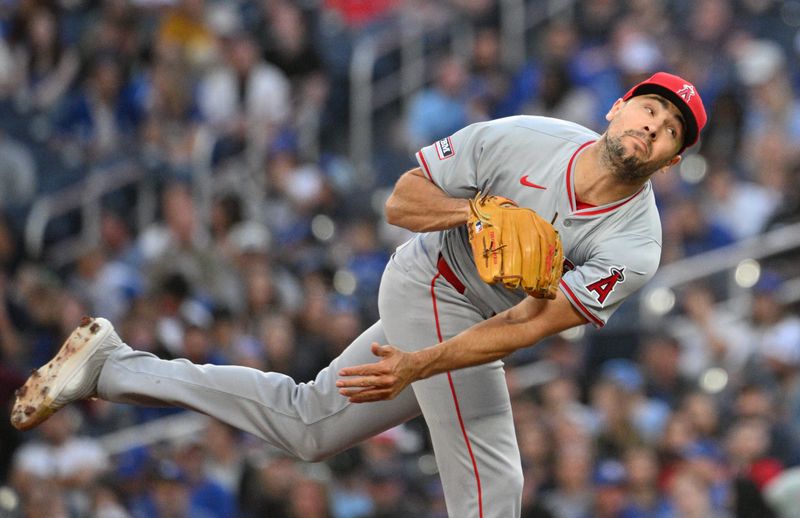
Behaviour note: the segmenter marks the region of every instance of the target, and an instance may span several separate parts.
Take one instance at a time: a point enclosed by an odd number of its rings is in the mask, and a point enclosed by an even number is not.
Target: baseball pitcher
[[[53,359],[34,373],[19,391],[12,413],[12,424],[28,430],[68,403],[91,396],[124,403],[179,406],[205,413],[253,434],[303,460],[316,462],[422,413],[430,430],[449,514],[455,518],[505,518],[519,516],[523,482],[502,358],[547,336],[587,322],[601,328],[620,305],[655,273],[660,257],[661,227],[649,177],[680,162],[682,152],[697,141],[707,117],[699,94],[690,82],[662,71],[639,84],[615,102],[606,115],[608,126],[602,135],[570,122],[533,116],[519,116],[472,125],[417,152],[419,167],[402,175],[386,205],[387,221],[418,233],[398,248],[385,268],[378,298],[380,318],[311,382],[298,384],[284,375],[235,366],[195,365],[186,360],[167,361],[126,346],[106,319],[85,318]]]

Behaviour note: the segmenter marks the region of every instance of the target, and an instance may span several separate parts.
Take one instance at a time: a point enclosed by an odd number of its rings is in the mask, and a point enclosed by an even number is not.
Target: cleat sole
[[[33,371],[23,386],[15,392],[15,401],[11,413],[11,425],[21,431],[30,430],[46,420],[64,405],[56,401],[64,389],[81,370],[113,328],[110,324],[103,326],[95,318],[84,317],[79,326],[67,338],[54,358],[40,368]]]

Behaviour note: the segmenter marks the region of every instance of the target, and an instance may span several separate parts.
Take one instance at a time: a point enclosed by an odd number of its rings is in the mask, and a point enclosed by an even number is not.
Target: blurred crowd
[[[521,113],[565,118],[602,132],[606,110],[632,85],[660,69],[686,76],[701,90],[710,118],[701,142],[678,167],[653,179],[663,221],[665,265],[800,221],[800,2],[785,0],[585,0],[571,3],[528,0],[525,9],[545,20],[526,31],[524,63],[509,63],[502,42],[502,2],[490,0],[10,0],[0,4],[0,399],[7,409],[29,370],[45,363],[84,314],[109,317],[131,347],[198,363],[237,364],[284,373],[307,382],[377,317],[376,293],[384,263],[408,234],[382,222],[382,200],[396,178],[415,164],[412,152],[472,122]],[[799,274],[795,255],[767,265],[748,295],[744,315],[718,303],[730,296],[727,283],[694,283],[681,289],[677,306],[654,327],[639,325],[636,309],[628,305],[617,325],[557,337],[508,358],[508,373],[525,476],[524,518],[800,517],[800,315],[783,297],[786,280]],[[0,517],[150,517],[440,518],[446,515],[429,439],[419,419],[393,429],[321,464],[300,463],[223,424],[209,419],[200,432],[171,440],[131,440],[122,448],[109,448],[108,434],[186,413],[174,409],[138,408],[92,400],[60,412],[35,432],[20,434],[0,418]],[[409,23],[419,25],[428,57],[424,88],[379,110],[370,179],[359,175],[348,158],[349,68],[355,47]],[[144,201],[133,188],[103,198],[96,246],[84,246],[72,261],[43,260],[24,245],[23,232],[35,201],[99,174],[113,174],[120,165],[139,169],[158,195],[155,220],[143,226],[136,216]],[[470,28],[469,48],[447,47],[433,27],[449,20]],[[78,223],[68,215],[47,225],[45,247],[69,236]],[[402,60],[390,53],[376,64],[375,77],[390,77]]]

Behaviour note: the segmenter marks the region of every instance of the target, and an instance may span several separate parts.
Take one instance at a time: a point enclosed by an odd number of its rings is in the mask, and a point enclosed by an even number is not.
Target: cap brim
[[[655,94],[665,98],[678,108],[682,114],[685,122],[684,127],[685,134],[683,143],[680,152],[691,146],[696,142],[698,137],[697,122],[693,112],[685,101],[673,91],[658,84],[642,84],[633,91],[630,97],[649,94]]]

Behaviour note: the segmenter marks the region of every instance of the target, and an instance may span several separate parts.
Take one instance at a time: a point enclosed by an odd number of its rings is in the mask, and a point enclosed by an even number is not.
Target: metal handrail
[[[205,430],[211,418],[201,414],[189,412],[182,412],[177,414],[156,419],[145,423],[124,428],[104,435],[98,438],[101,445],[108,455],[117,455],[138,446],[150,446],[165,441],[177,441],[195,436]]]
[[[800,251],[800,223],[792,223],[714,250],[679,260],[663,266],[643,290],[639,298],[640,314],[644,326],[651,326],[657,323],[658,317],[647,307],[651,297],[659,290],[674,290],[681,286],[727,272],[734,270],[745,260],[761,260],[791,251]],[[749,306],[750,294],[742,288],[740,294],[732,293],[728,300],[719,303],[741,317]],[[800,301],[800,279],[786,279],[777,296],[786,304]]]
[[[41,196],[33,204],[26,220],[24,231],[25,249],[29,256],[35,259],[43,258],[45,234],[48,223],[75,210],[80,210],[82,222],[80,234],[72,238],[66,238],[53,246],[52,260],[56,266],[62,266],[75,260],[87,246],[97,245],[100,240],[101,198],[107,194],[133,184],[138,184],[139,194],[136,217],[138,226],[142,228],[154,219],[156,208],[154,187],[148,180],[147,171],[128,163],[119,166],[93,170],[85,179],[70,187],[61,191]]]
[[[372,79],[372,71],[377,58],[377,41],[372,37],[362,41],[354,50],[351,60],[350,75],[350,158],[354,165],[357,175],[362,179],[369,175],[369,169],[371,161],[373,96]]]
[[[500,5],[500,22],[502,49],[502,58],[505,65],[510,68],[514,69],[522,65],[526,58],[525,31],[526,33],[526,13],[524,0],[501,0]]]
[[[390,31],[366,37],[357,43],[354,48],[349,71],[350,87],[350,158],[357,174],[364,185],[369,185],[372,176],[373,116],[376,111],[398,100],[402,100],[406,108],[410,97],[429,80],[424,49],[425,34],[450,30],[452,40],[459,32],[453,23],[428,28],[426,32],[414,21],[405,15],[399,18],[399,31]],[[379,79],[373,78],[376,62],[399,50],[401,65],[399,70]]]
[[[760,235],[751,237],[717,249],[690,257],[662,266],[648,285],[648,290],[663,287],[672,288],[728,270],[735,267],[742,261],[746,259],[761,259],[800,247],[800,223],[795,223],[769,231]]]

